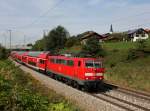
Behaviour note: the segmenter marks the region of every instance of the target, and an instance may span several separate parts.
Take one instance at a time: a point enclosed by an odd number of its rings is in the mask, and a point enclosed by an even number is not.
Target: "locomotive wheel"
[[[66,84],[70,86],[72,85],[72,81],[70,80],[66,80]]]
[[[85,86],[82,86],[81,90],[85,92],[89,92],[90,90],[90,89],[87,85],[83,85]]]
[[[73,87],[80,90],[81,88],[81,87],[75,80],[73,83]]]

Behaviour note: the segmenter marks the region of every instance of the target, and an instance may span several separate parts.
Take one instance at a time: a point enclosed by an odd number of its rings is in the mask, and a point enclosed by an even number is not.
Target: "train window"
[[[66,64],[67,61],[62,59],[61,62],[61,64],[67,65]]]
[[[72,60],[68,60],[67,63],[68,66],[74,66],[74,62]]]
[[[78,67],[82,66],[81,65],[81,61],[78,61]]]
[[[50,59],[50,62],[53,63],[56,61],[54,59]]]
[[[94,67],[93,62],[86,62],[85,64],[87,68],[91,68]]]
[[[61,64],[61,59],[56,59],[56,63]]]
[[[31,61],[29,61],[28,64],[35,66],[36,66],[36,63]]]
[[[41,59],[39,61],[40,64],[45,64],[45,61]]]
[[[85,64],[86,67],[89,68],[101,68],[102,67],[102,63],[99,61],[86,61]]]

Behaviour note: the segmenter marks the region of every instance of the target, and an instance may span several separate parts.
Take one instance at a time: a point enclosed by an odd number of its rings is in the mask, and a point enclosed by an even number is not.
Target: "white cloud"
[[[91,5],[95,5],[101,2],[106,1],[104,0],[88,0],[88,4]]]

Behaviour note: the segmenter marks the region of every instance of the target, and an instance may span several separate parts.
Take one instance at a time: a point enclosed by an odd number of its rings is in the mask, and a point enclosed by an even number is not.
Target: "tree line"
[[[42,39],[36,41],[34,45],[33,44],[33,49],[31,50],[38,51],[51,51],[49,52],[56,54],[54,53],[59,53],[60,51],[61,50],[65,48],[69,48],[73,46],[76,46],[77,45],[82,47],[82,49],[79,54],[76,55],[78,56],[85,57],[90,56],[95,57],[100,56],[104,56],[104,50],[102,50],[102,48],[100,44],[97,39],[98,38],[93,37],[89,39],[85,45],[81,45],[81,42],[80,44],[82,34],[80,34],[76,36],[70,36],[70,34],[68,30],[62,26],[57,26],[57,27],[51,30],[48,34],[49,35],[44,35]]]
[[[9,56],[8,55],[9,51],[0,44],[0,60],[5,59]]]

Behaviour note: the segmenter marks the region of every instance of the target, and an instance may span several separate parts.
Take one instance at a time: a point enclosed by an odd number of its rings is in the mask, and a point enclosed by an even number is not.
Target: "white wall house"
[[[134,42],[140,39],[141,40],[143,40],[148,39],[149,35],[146,33],[142,34],[134,33],[133,36],[133,40],[132,41]]]
[[[144,29],[140,28],[139,29],[129,30],[127,33],[130,40],[134,42],[140,40],[144,40],[149,38],[149,35],[148,34]]]

